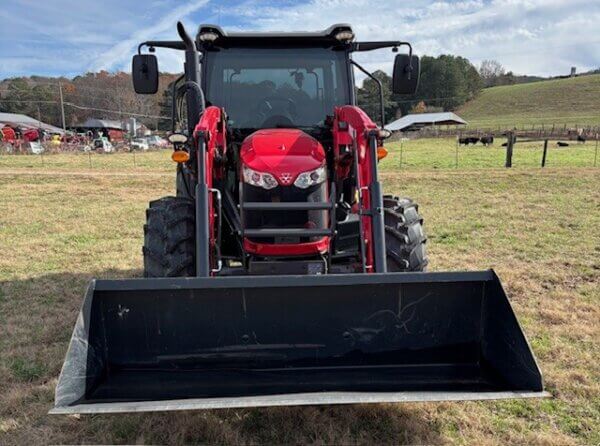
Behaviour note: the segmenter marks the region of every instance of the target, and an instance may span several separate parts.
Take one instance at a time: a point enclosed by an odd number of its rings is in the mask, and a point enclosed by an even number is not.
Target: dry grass
[[[130,171],[141,172],[170,172],[173,166],[170,160],[171,150],[154,150],[146,152],[122,152],[109,154],[92,152],[85,153],[81,152],[34,155],[6,155],[0,156],[0,168],[19,168],[67,171],[98,172]]]
[[[67,167],[48,167],[32,172],[25,166],[0,167],[0,444],[81,443],[273,443],[512,444],[598,444],[600,440],[600,226],[600,169],[553,169],[398,171],[391,164],[382,175],[387,190],[416,198],[420,202],[428,230],[432,270],[495,268],[501,276],[544,372],[547,387],[554,395],[553,399],[497,402],[250,409],[138,415],[63,417],[46,415],[52,404],[54,388],[87,280],[91,278],[140,275],[142,228],[146,201],[172,192],[173,176],[165,173],[171,166],[162,162],[135,170],[116,167],[92,171],[65,158],[64,162],[74,174],[66,174]]]

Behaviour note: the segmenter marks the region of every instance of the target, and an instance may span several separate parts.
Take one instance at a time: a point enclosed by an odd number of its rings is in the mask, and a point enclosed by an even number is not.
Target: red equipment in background
[[[17,139],[15,130],[9,126],[5,126],[0,130],[2,133],[3,137],[3,141],[6,142],[13,144],[16,142]]]

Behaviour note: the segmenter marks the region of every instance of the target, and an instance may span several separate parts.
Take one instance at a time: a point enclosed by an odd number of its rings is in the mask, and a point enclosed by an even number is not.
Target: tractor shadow
[[[51,416],[46,413],[52,406],[55,386],[87,285],[92,278],[129,278],[142,276],[141,270],[107,270],[94,273],[60,273],[0,282],[0,377],[6,390],[0,398],[0,418],[10,415],[18,427],[5,433],[6,444],[43,443],[162,443],[166,444],[199,443],[240,444],[261,443],[394,444],[438,444],[443,442],[439,424],[431,414],[432,404],[385,404],[284,407],[109,415],[90,415],[78,417]]]

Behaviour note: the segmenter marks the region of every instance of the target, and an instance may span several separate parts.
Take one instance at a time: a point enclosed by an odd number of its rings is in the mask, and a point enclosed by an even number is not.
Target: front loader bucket
[[[170,279],[99,280],[91,282],[75,328],[56,391],[55,407],[50,413],[96,413],[287,405],[490,399],[544,396],[541,373],[498,279],[493,271],[454,273],[409,273],[307,276],[279,276]]]

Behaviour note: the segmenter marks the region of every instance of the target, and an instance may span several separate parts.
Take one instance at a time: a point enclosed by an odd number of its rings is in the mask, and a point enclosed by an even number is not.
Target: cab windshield
[[[309,128],[322,126],[327,115],[332,115],[335,106],[349,104],[349,96],[345,52],[321,48],[285,48],[281,49],[251,48],[231,48],[205,53],[205,87],[207,103],[224,108],[229,117],[228,126],[239,129],[251,129],[285,127]]]

